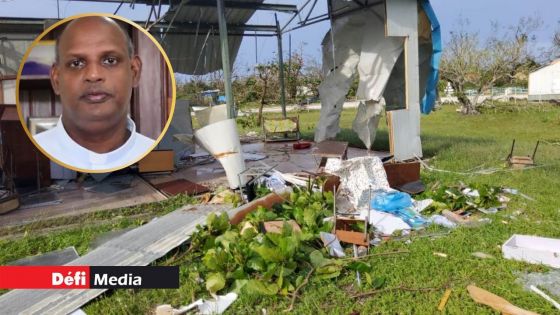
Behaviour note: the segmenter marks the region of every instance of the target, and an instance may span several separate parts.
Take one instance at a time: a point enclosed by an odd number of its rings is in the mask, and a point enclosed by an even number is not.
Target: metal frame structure
[[[146,21],[136,21],[152,33],[156,33],[164,38],[168,34],[198,35],[202,33],[212,34],[217,28],[219,31],[222,61],[222,66],[224,73],[226,100],[229,118],[234,118],[233,97],[231,86],[231,67],[229,57],[228,37],[271,37],[276,36],[278,44],[278,67],[283,70],[282,36],[287,33],[311,25],[328,20],[332,21],[337,18],[384,3],[385,0],[353,0],[359,7],[340,8],[336,10],[332,9],[331,0],[328,0],[328,11],[316,13],[318,0],[307,0],[300,6],[293,4],[278,4],[259,2],[252,2],[233,0],[77,0],[83,2],[118,3],[115,14],[126,4],[133,8],[137,4],[151,7]],[[228,24],[225,13],[226,10],[235,10],[273,11],[292,15],[285,24],[281,25],[275,13],[275,25]],[[216,8],[218,19],[218,24],[202,22],[176,22],[175,19],[180,10],[195,8],[212,8]],[[0,23],[15,22],[36,25],[41,32],[45,19],[27,18],[0,18]],[[279,71],[279,78],[281,93],[282,116],[286,117],[285,85],[283,71]],[[175,13],[169,21],[164,21],[162,10],[164,6],[175,7]],[[298,18],[299,22],[293,22]]]

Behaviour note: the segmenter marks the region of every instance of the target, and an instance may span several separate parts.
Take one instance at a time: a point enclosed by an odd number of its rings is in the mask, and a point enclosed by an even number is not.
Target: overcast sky
[[[449,37],[449,32],[457,28],[460,20],[469,19],[468,30],[478,32],[482,38],[489,35],[491,27],[491,22],[494,21],[505,27],[517,24],[520,18],[526,16],[537,16],[544,22],[537,35],[537,46],[542,47],[551,45],[554,30],[560,29],[560,0],[430,0],[440,21],[444,44]],[[9,17],[64,17],[80,13],[91,12],[104,12],[113,13],[117,7],[119,3],[87,3],[76,1],[61,1],[57,11],[57,0],[0,0],[0,16]],[[277,41],[275,37],[265,38],[260,38],[255,42],[254,37],[245,37],[236,62],[237,68],[251,68],[256,62],[265,62],[273,58],[277,50]],[[329,26],[329,22],[325,21],[290,33],[292,38],[292,51],[303,51],[305,57],[321,60],[320,43]],[[133,9],[126,3],[119,11],[120,15],[135,20],[145,20],[149,11],[147,7],[142,5],[137,5]],[[257,13],[248,23],[274,25],[274,14],[268,11]],[[326,0],[321,0],[316,9],[317,13],[326,11]],[[289,35],[284,35],[283,50],[287,55],[289,44]],[[282,25],[290,16],[279,12],[278,16]],[[294,3],[294,0],[274,1],[267,0],[268,3]],[[258,51],[255,57],[255,45]]]

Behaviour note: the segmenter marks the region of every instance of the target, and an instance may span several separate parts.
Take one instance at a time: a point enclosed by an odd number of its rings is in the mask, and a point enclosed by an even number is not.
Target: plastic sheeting
[[[421,106],[422,113],[429,114],[433,108],[434,105],[437,98],[437,84],[439,77],[439,65],[441,57],[442,49],[441,31],[439,22],[435,13],[428,0],[421,0],[420,3],[431,24],[432,32],[432,50],[433,50],[430,63],[431,69],[428,77],[428,81],[424,98],[422,99]]]
[[[403,49],[404,38],[392,37],[386,37],[384,32],[385,18],[384,6],[377,6],[368,10],[361,10],[333,21],[332,29],[325,36],[323,40],[323,70],[327,75],[319,87],[319,92],[322,104],[320,121],[315,132],[315,141],[319,142],[330,138],[334,138],[339,131],[339,124],[340,114],[348,91],[356,74],[359,73],[360,81],[357,93],[357,97],[364,100],[379,102],[393,67]],[[364,120],[355,122],[366,127],[370,120]],[[334,37],[335,52],[332,51]]]
[[[370,150],[373,145],[375,138],[376,132],[381,116],[385,102],[383,98],[380,102],[374,101],[360,102],[357,113],[352,125],[353,129],[357,134],[361,141],[365,144],[367,149]]]
[[[418,11],[418,27],[419,83],[412,79],[407,84],[419,84],[420,95],[411,102],[406,100],[407,94],[404,46],[406,36],[386,36],[386,15],[385,6],[378,6],[365,10],[361,10],[333,21],[332,28],[323,38],[323,70],[326,78],[319,87],[319,92],[322,103],[320,121],[315,132],[315,141],[317,142],[336,137],[340,129],[338,124],[346,95],[357,73],[359,76],[359,85],[356,98],[365,100],[365,104],[360,106],[353,124],[353,129],[369,150],[375,138],[377,126],[382,111],[386,103],[387,110],[406,110],[408,105],[419,106],[423,113],[429,113],[435,101],[439,59],[441,52],[441,38],[439,24],[428,0],[422,0],[421,7]],[[402,114],[396,114],[398,128],[410,128],[416,130],[416,124],[402,123]],[[416,154],[421,156],[421,147],[417,138],[413,139]],[[348,5],[348,1],[334,0],[333,7]],[[392,20],[391,24],[404,30],[407,26]]]
[[[517,281],[522,284],[528,289],[531,285],[548,290],[552,294],[559,298],[560,298],[560,270],[553,270],[546,273],[529,273],[521,274]]]

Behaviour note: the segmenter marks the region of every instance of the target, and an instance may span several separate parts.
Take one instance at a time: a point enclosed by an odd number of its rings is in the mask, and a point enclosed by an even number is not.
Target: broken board
[[[222,206],[195,205],[197,206],[186,206],[154,220],[104,244],[83,256],[67,264],[75,266],[145,266],[163,256],[171,250],[188,240],[198,224],[204,224],[209,213],[227,209]],[[105,289],[43,290],[27,290],[17,289],[0,296],[0,309],[3,314],[69,314],[107,290]]]

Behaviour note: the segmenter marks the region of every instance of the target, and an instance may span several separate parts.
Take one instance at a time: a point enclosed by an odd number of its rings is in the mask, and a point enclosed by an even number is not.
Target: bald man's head
[[[98,16],[89,16],[87,17],[79,18],[71,21],[66,24],[62,32],[56,40],[55,45],[55,63],[61,62],[59,58],[60,54],[59,50],[60,48],[60,42],[64,40],[63,36],[69,28],[75,27],[74,23],[75,24],[83,23],[85,19],[86,20],[90,19],[96,19],[102,22],[110,24],[116,26],[115,30],[120,32],[123,36],[124,41],[127,46],[127,50],[130,57],[134,56],[134,46],[130,37],[127,32],[122,25],[113,19],[108,17]]]
[[[96,16],[89,16],[76,19],[70,22],[57,40],[57,60],[51,68],[51,81],[54,92],[59,95],[62,106],[62,121],[65,129],[73,140],[84,147],[94,152],[101,153],[108,152],[121,145],[126,138],[126,125],[130,104],[132,89],[138,85],[142,64],[138,56],[133,55],[131,42],[126,32],[113,20],[106,17]],[[105,139],[119,138],[116,143],[98,141],[103,134]]]

